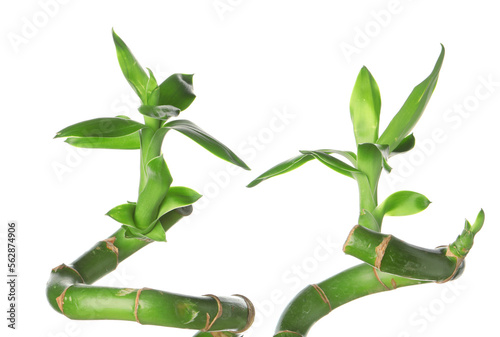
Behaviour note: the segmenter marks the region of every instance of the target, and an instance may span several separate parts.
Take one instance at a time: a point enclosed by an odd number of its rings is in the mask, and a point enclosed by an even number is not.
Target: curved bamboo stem
[[[312,326],[320,319],[328,314],[337,307],[359,298],[372,294],[407,286],[428,283],[428,281],[417,280],[413,280],[378,271],[373,267],[366,264],[361,264],[344,271],[320,283],[306,287],[294,298],[285,310],[276,329],[274,337],[289,337],[306,336]]]
[[[108,238],[99,242],[70,265],[61,265],[53,269],[47,285],[47,295],[49,302],[54,309],[69,318],[85,320],[104,319],[135,321],[141,324],[147,324],[206,331],[229,330],[239,331],[249,327],[253,319],[255,311],[249,300],[239,294],[229,297],[220,297],[213,295],[206,295],[199,297],[179,295],[158,290],[145,288],[139,289],[90,286],[96,281],[116,268],[120,262],[147,245],[152,241],[125,237],[125,230],[121,228]],[[164,229],[167,230],[192,210],[192,206],[187,207],[169,212],[160,220]]]

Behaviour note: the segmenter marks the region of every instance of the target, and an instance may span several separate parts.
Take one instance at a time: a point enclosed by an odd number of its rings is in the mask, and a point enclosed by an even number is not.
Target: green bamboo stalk
[[[137,323],[199,330],[203,332],[228,330],[214,335],[236,335],[245,330],[252,324],[255,313],[252,303],[245,296],[220,297],[213,295],[205,295],[198,297],[180,295],[147,288],[138,289],[91,286],[94,282],[115,269],[123,260],[154,241],[166,241],[165,232],[183,217],[191,213],[193,204],[202,196],[188,187],[171,186],[173,180],[162,154],[162,143],[167,132],[173,129],[187,136],[218,157],[245,169],[250,168],[227,147],[190,121],[182,120],[167,122],[171,117],[176,117],[192,103],[194,98],[192,75],[184,74],[173,74],[159,85],[150,68],[146,73],[123,40],[113,30],[113,37],[120,67],[125,77],[143,104],[138,109],[145,119],[143,124],[124,116],[99,118],[78,123],[65,128],[56,134],[56,138],[65,137],[67,142],[74,146],[109,149],[140,150],[140,169],[138,201],[117,205],[106,214],[120,223],[121,228],[105,240],[100,241],[70,265],[63,264],[53,269],[46,290],[49,303],[55,310],[71,319],[104,319],[137,321]]]
[[[71,319],[88,320],[104,319],[134,321],[144,324],[201,330],[243,330],[251,324],[254,314],[254,309],[249,300],[240,295],[229,297],[218,297],[214,295],[207,295],[199,297],[180,295],[152,289],[115,288],[90,286],[96,281],[113,270],[125,259],[153,241],[126,237],[124,228],[121,228],[105,240],[101,241],[69,265],[61,265],[53,269],[47,287],[47,297],[52,308]],[[192,205],[179,210],[171,211],[161,218],[162,227],[167,230],[192,210]]]
[[[409,191],[399,191],[389,196],[382,203],[378,203],[378,184],[383,169],[391,171],[387,161],[390,156],[412,150],[416,140],[410,132],[421,116],[435,87],[444,56],[444,46],[432,72],[425,80],[415,87],[399,111],[379,138],[378,132],[381,101],[378,85],[366,67],[362,68],[356,81],[350,103],[350,110],[358,153],[330,150],[300,151],[302,155],[276,165],[251,182],[247,187],[252,187],[269,178],[294,170],[308,161],[315,159],[337,172],[356,180],[359,193],[359,209],[358,224],[351,231],[344,246],[344,252],[358,258],[366,263],[344,271],[323,282],[309,286],[296,296],[284,311],[278,323],[275,337],[287,337],[306,336],[311,326],[334,309],[350,301],[374,293],[395,289],[399,287],[432,282],[442,283],[453,280],[461,275],[465,266],[464,258],[472,247],[474,237],[481,228],[484,221],[484,213],[481,211],[473,225],[466,221],[464,230],[452,244],[434,249],[427,249],[414,246],[392,236],[380,233],[384,216],[403,216],[417,213],[425,209],[431,203],[426,197],[418,193]],[[332,156],[341,155],[350,162],[353,166]]]
[[[349,302],[371,294],[392,290],[397,288],[426,283],[429,281],[413,280],[378,271],[372,267],[366,264],[360,264],[344,271],[320,283],[311,285],[305,288],[292,300],[283,313],[277,326],[274,337],[289,337],[306,336],[313,325],[320,319],[328,314],[333,310]]]

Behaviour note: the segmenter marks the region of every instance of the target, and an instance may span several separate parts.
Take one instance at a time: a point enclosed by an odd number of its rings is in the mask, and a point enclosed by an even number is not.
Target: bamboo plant
[[[195,97],[193,90],[193,75],[175,73],[159,84],[150,69],[144,70],[120,37],[113,31],[113,38],[120,67],[127,80],[141,101],[139,112],[144,116],[144,124],[123,116],[92,119],[66,127],[57,133],[56,138],[66,138],[66,142],[77,147],[90,148],[139,150],[140,166],[139,188],[137,201],[124,203],[111,209],[106,215],[120,223],[120,228],[107,238],[99,242],[69,265],[63,264],[53,269],[47,285],[47,295],[50,305],[58,312],[72,319],[102,319],[136,321],[141,324],[146,324],[200,330],[199,336],[237,336],[251,325],[254,315],[252,303],[244,296],[221,297],[213,295],[187,296],[146,288],[139,289],[92,286],[94,282],[112,271],[125,259],[150,243],[167,241],[165,232],[181,219],[191,213],[193,205],[202,195],[187,187],[171,186],[173,180],[161,151],[163,141],[168,131],[175,130],[188,137],[218,157],[242,168],[250,168],[228,148],[190,121],[182,119],[170,120],[191,105]]]
[[[308,286],[299,293],[285,309],[276,328],[275,337],[289,337],[306,336],[313,324],[339,306],[364,296],[407,286],[432,282],[443,283],[460,277],[465,265],[464,259],[472,246],[474,237],[481,228],[484,221],[484,213],[482,209],[472,225],[466,219],[464,231],[451,244],[433,249],[421,248],[405,242],[391,235],[381,233],[382,223],[385,216],[405,216],[415,214],[426,209],[430,202],[424,195],[411,191],[397,191],[379,203],[377,189],[382,170],[391,171],[388,160],[392,156],[409,151],[415,146],[415,138],[411,132],[424,110],[435,88],[445,52],[443,45],[440,55],[430,75],[414,88],[405,102],[383,132],[379,136],[379,121],[381,106],[380,92],[377,83],[366,67],[362,68],[357,77],[350,101],[350,112],[356,144],[356,152],[327,149],[304,151],[299,155],[273,167],[252,181],[247,187],[253,187],[265,180],[291,171],[314,159],[335,171],[356,181],[359,192],[359,213],[357,224],[350,232],[343,248],[345,253],[360,259],[363,263],[346,270],[322,282]]]

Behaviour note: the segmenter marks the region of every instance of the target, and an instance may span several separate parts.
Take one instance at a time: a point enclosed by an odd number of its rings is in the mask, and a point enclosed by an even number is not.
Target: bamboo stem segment
[[[427,249],[415,246],[407,243],[395,237],[376,232],[362,226],[355,226],[344,246],[344,253],[358,258],[383,272],[389,273],[409,278],[416,279],[442,282],[452,278],[462,263],[463,259],[458,259],[455,255],[447,254],[448,248]]]
[[[90,320],[102,319],[135,321],[141,324],[154,325],[210,331],[231,330],[235,332],[222,332],[211,336],[237,336],[236,332],[246,330],[254,320],[255,310],[249,299],[240,295],[229,297],[219,297],[212,294],[198,297],[180,295],[147,288],[140,289],[101,287],[90,285],[94,282],[115,269],[119,263],[151,242],[151,241],[125,237],[125,229],[121,228],[107,239],[99,242],[70,265],[61,265],[53,269],[47,285],[47,296],[50,304],[57,311],[71,319]],[[183,217],[190,214],[188,209],[170,211],[160,220],[166,231]]]
[[[316,285],[327,299],[330,305],[325,305],[325,301],[319,296],[315,286],[309,286],[302,290],[290,303],[283,313],[278,324],[274,337],[289,337],[306,336],[311,327],[320,319],[338,307],[356,299],[372,294],[412,285],[427,283],[429,281],[417,280],[413,280],[382,272],[374,273],[373,267],[366,264],[361,264],[344,271]],[[390,288],[385,284],[391,284]]]

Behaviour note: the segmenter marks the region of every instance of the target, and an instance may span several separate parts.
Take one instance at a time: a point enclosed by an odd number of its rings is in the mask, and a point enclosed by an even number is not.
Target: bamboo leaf
[[[177,73],[172,75],[159,85],[159,94],[158,105],[166,105],[173,106],[178,108],[182,111],[186,109],[194,100],[196,96],[193,90],[193,74],[183,74]]]
[[[401,142],[392,152],[389,156],[407,152],[413,149],[415,145],[415,138],[413,134],[413,133],[404,138]]]
[[[143,103],[147,102],[147,87],[149,79],[148,76],[128,47],[120,37],[113,30],[112,33],[115,46],[120,67],[125,77],[131,86],[140,98]]]
[[[73,137],[119,137],[129,135],[145,127],[145,125],[133,120],[116,117],[112,117],[110,118],[98,118],[77,123],[67,127],[59,131],[54,138]]]
[[[149,232],[152,228],[151,224],[157,217],[159,206],[167,194],[170,186],[172,182],[172,178],[164,159],[161,155],[152,159],[147,163],[146,170],[146,182],[143,189],[140,191],[134,217],[137,228],[146,232]]]
[[[385,199],[381,204],[377,206],[373,213],[376,218],[381,220],[385,215],[392,216],[403,216],[415,214],[420,212],[426,209],[431,202],[423,195],[419,193],[410,191],[399,191],[394,193]]]
[[[292,171],[310,161],[316,158],[310,154],[301,154],[301,155],[294,157],[276,165],[259,176],[246,186],[250,188],[257,185],[263,181],[276,176]],[[348,159],[353,165],[356,165],[357,156],[353,152],[328,149],[324,149],[322,150],[316,150],[325,153],[333,153],[341,155]]]
[[[106,215],[111,217],[111,218],[124,225],[131,227],[136,227],[134,217],[136,207],[136,203],[128,203],[119,205],[110,210]]]
[[[294,157],[276,165],[259,176],[246,186],[250,188],[257,185],[263,181],[276,176],[292,171],[310,161],[315,158],[311,155],[307,154],[304,154]]]
[[[165,231],[159,221],[157,221],[153,227],[153,229],[147,233],[143,234],[143,236],[151,240],[161,242],[166,242],[166,236]]]
[[[375,143],[378,138],[379,122],[381,103],[379,88],[375,80],[366,67],[363,67],[359,73],[351,96],[350,105],[350,113],[356,141],[357,144],[364,143]]]
[[[166,196],[160,205],[158,213],[157,220],[164,215],[169,212],[175,209],[190,205],[197,201],[202,195],[191,189],[186,187],[176,186],[170,188]]]
[[[358,220],[358,224],[365,227],[376,231],[380,231],[381,225],[371,212],[365,209],[361,210],[361,215],[360,215]]]
[[[326,153],[321,151],[299,151],[302,153],[311,155],[325,165],[339,173],[340,173],[349,177],[355,179],[355,175],[359,174],[363,174],[362,172],[340,160],[334,157],[333,157]]]
[[[157,105],[159,98],[159,94],[160,94],[157,82],[155,77],[152,71],[148,68],[147,69],[149,74],[149,78],[146,87],[146,104],[149,105]]]
[[[484,223],[485,218],[485,214],[483,210],[484,209],[481,209],[477,216],[477,217],[474,223],[471,227],[471,231],[474,235],[478,233],[482,228]]]
[[[169,105],[152,106],[150,105],[141,105],[138,110],[142,114],[149,117],[160,120],[166,120],[172,117],[177,117],[181,110],[175,106]]]
[[[175,120],[164,125],[163,128],[168,129],[172,129],[177,131],[190,138],[216,156],[233,164],[250,171],[250,169],[243,161],[226,146],[214,138],[192,122],[185,120]]]
[[[411,131],[421,116],[435,88],[444,57],[445,51],[444,47],[441,45],[442,49],[439,57],[432,72],[425,80],[415,87],[399,111],[390,122],[386,129],[377,141],[378,144],[388,144],[391,152],[392,152]]]
[[[75,137],[66,138],[65,142],[73,146],[83,148],[90,148],[113,149],[124,149],[128,150],[133,149],[140,149],[140,138],[139,131],[130,134],[125,136],[119,137],[81,137],[83,138]]]

